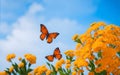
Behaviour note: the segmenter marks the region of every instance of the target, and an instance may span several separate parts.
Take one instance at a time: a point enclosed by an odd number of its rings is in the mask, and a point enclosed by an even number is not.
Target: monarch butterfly
[[[62,58],[62,54],[60,54],[60,51],[58,47],[54,50],[54,51],[53,55],[49,55],[44,57],[48,60],[48,61],[53,62],[54,58],[58,59],[59,60]]]
[[[48,44],[49,43],[50,44],[53,40],[54,39],[60,34],[57,32],[49,33],[46,27],[44,26],[46,25],[41,24],[40,28],[41,26],[41,30],[42,34],[40,35],[40,39],[43,40],[46,38]]]

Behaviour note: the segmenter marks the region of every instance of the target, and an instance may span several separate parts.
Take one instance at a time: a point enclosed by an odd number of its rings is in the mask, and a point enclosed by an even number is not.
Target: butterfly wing
[[[56,32],[55,32],[53,33],[48,34],[47,41],[47,43],[51,43],[53,40],[54,39],[60,34]]]
[[[61,54],[57,54],[56,56],[55,54],[55,58],[59,60],[63,57],[62,56]]]
[[[54,51],[53,55],[54,55],[55,58],[59,60],[60,58],[61,60],[62,56],[60,53],[60,50],[58,46]]]
[[[49,55],[45,57],[48,61],[53,62],[54,58],[54,56],[53,55]]]
[[[54,51],[53,55],[55,55],[60,54],[60,50],[58,46]]]
[[[46,25],[41,24],[40,28],[41,26],[41,30],[39,30],[43,33],[40,35],[40,39],[42,40],[46,39],[44,38],[47,37],[48,33],[48,31],[46,27],[44,26]]]

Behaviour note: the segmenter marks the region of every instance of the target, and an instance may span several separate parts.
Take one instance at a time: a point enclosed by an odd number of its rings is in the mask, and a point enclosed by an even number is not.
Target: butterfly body
[[[40,39],[43,40],[46,38],[47,42],[47,43],[51,43],[53,40],[54,39],[60,34],[57,32],[49,33],[46,27],[44,26],[46,25],[41,24],[40,28],[41,26],[41,30],[42,34],[40,35]]]
[[[60,51],[58,47],[54,50],[54,51],[53,55],[49,55],[44,57],[48,60],[48,61],[53,62],[54,58],[58,59],[59,60],[62,58],[62,54],[60,54]]]

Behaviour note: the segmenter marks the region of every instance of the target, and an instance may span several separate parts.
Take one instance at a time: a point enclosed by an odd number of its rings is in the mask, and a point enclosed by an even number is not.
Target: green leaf
[[[24,73],[21,68],[19,68],[20,72],[20,74],[23,74]]]
[[[96,58],[95,56],[95,60],[98,60],[97,56]]]
[[[12,74],[8,71],[10,70],[3,70],[10,75]]]
[[[23,64],[24,62],[24,68],[23,66],[25,72],[27,69],[27,63],[25,59],[22,59]],[[29,66],[28,65],[28,67],[29,67]]]
[[[83,45],[82,41],[79,39],[77,39],[74,41]]]
[[[120,58],[120,52],[117,52],[117,53]]]
[[[58,71],[60,74],[61,75],[65,75],[63,70],[61,69],[63,68],[59,68]]]
[[[70,75],[70,70],[69,72],[67,68],[66,71],[63,67],[63,71],[65,72],[65,75]]]
[[[69,59],[68,55],[67,57],[66,55],[66,59]]]
[[[29,62],[28,67],[31,67],[31,64]]]
[[[50,63],[48,62],[46,62],[50,69],[51,69]]]
[[[25,59],[24,59],[22,59],[22,61],[24,64],[25,66],[27,63]]]
[[[84,75],[83,71],[81,74],[82,75]]]
[[[42,75],[46,75],[46,73],[42,73]]]
[[[68,74],[71,74],[71,69],[67,69]]]
[[[114,48],[117,47],[113,44],[109,44],[110,47]]]
[[[14,68],[16,72],[18,71],[18,67],[17,63],[11,65],[14,67]]]
[[[91,71],[94,71],[95,67],[94,62],[92,60],[88,61],[90,62],[89,66],[91,69]]]
[[[73,58],[74,57],[70,57],[70,61],[72,62]]]
[[[51,74],[52,75],[57,75],[57,73],[53,71]]]
[[[100,57],[102,57],[102,52],[100,50],[98,53],[98,57],[102,58]]]
[[[27,72],[28,73],[34,70],[29,68]]]
[[[22,74],[19,68],[17,72],[20,74],[18,75],[21,75]]]
[[[13,75],[17,75],[13,69],[12,73]]]
[[[101,73],[100,71],[100,75],[107,75],[107,73],[104,69]]]
[[[55,73],[56,75],[57,73],[54,66],[51,64],[52,69]]]

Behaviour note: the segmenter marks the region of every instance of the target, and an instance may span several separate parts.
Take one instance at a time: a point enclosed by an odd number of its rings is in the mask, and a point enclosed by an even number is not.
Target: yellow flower
[[[36,62],[36,56],[35,56],[31,54],[26,54],[23,56],[27,59],[25,60],[28,60],[30,64],[35,64]]]
[[[76,40],[78,38],[78,34],[75,34],[72,38],[72,40]]]
[[[88,75],[94,75],[94,72],[89,72]]]
[[[14,68],[12,65],[9,69],[9,72],[13,72]]]
[[[78,50],[83,46],[79,43],[77,43],[76,46],[76,50]]]
[[[66,69],[70,68],[71,64],[66,64],[65,68],[66,66]]]
[[[6,58],[6,60],[10,62],[11,60],[12,59],[16,57],[16,55],[14,54],[8,54]]]
[[[79,75],[85,71],[81,69],[78,71],[78,75]]]
[[[65,64],[65,60],[63,59],[61,59],[57,61],[55,65],[56,72],[57,71],[58,71],[59,68],[64,64]]]
[[[1,71],[0,74],[1,75],[8,75],[5,71]]]
[[[38,66],[38,67],[34,69],[34,75],[40,75],[48,70],[46,66],[44,65],[40,66]]]
[[[23,59],[20,57],[17,59],[20,61]]]
[[[18,63],[18,67],[20,68],[24,67],[24,63],[22,61],[19,65]]]
[[[28,75],[34,75],[32,73],[28,73]]]
[[[47,70],[46,73],[46,75],[50,75],[52,71],[51,70]]]
[[[70,60],[66,60],[66,64],[70,64],[71,63]]]
[[[60,59],[59,61],[61,64],[65,64],[65,60],[64,59]]]
[[[74,50],[68,50],[63,53],[67,56],[73,57],[74,55]]]
[[[89,29],[83,34],[81,34],[78,38],[78,35],[75,35],[74,38],[75,40],[76,38],[81,40],[82,44],[81,43],[77,43],[76,47],[74,52],[72,52],[76,58],[77,59],[73,62],[74,66],[74,67],[81,68],[86,67],[88,71],[89,70],[91,69],[89,67],[88,69],[88,64],[90,60],[94,60],[93,64],[97,66],[98,66],[100,67],[95,67],[95,72],[98,73],[104,70],[106,71],[108,75],[111,73],[115,74],[113,75],[117,75],[120,74],[116,72],[120,72],[119,69],[120,71],[119,65],[120,67],[120,60],[118,54],[117,56],[117,52],[120,52],[120,27],[118,26],[112,25],[114,24],[108,25],[107,25],[103,22],[97,22],[93,23]],[[71,52],[67,51],[65,53],[67,56],[71,54],[69,53]],[[94,75],[94,72],[89,72],[89,75]]]
[[[73,70],[72,75],[77,75],[76,71],[74,71]]]

